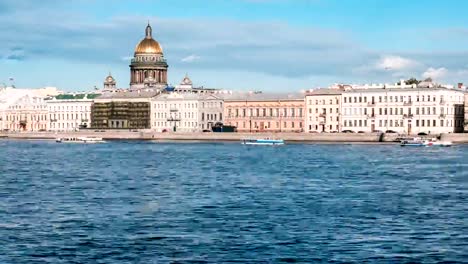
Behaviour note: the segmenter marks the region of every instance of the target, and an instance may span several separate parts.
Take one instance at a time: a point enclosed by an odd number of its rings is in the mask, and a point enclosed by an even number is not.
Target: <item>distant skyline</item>
[[[237,90],[292,91],[328,86],[334,83],[392,83],[412,77],[420,79],[431,77],[439,82],[453,84],[459,82],[468,83],[468,19],[466,19],[467,1],[447,0],[210,0],[199,1],[191,0],[118,0],[114,1],[98,0],[40,0],[0,0],[0,84],[9,84],[9,78],[14,77],[16,87],[27,88],[54,86],[67,91],[91,90],[95,86],[101,87],[109,71],[116,78],[118,87],[127,88],[129,81],[129,61],[138,42],[143,38],[146,24],[150,20],[154,38],[160,42],[169,65],[169,83],[177,85],[187,72],[196,86]]]

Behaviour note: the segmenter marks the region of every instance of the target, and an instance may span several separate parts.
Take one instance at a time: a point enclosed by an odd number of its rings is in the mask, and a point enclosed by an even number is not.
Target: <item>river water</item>
[[[334,262],[339,263],[461,262],[468,260],[468,146],[455,146],[451,148],[403,148],[396,145],[297,144],[278,147],[248,147],[235,143],[163,143],[130,141],[91,145],[77,144],[59,144],[48,141],[13,141],[1,140],[0,145],[0,263],[292,263]]]

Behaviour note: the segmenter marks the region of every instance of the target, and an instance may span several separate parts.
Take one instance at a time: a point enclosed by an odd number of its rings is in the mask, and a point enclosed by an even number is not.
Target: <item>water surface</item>
[[[281,147],[248,147],[233,143],[200,144],[194,143],[115,142],[94,145],[60,144],[49,141],[12,141],[0,140],[0,263],[287,263],[334,262],[338,263],[453,262],[468,261],[468,190],[467,171],[468,145],[449,148],[402,148],[396,145],[289,145]]]

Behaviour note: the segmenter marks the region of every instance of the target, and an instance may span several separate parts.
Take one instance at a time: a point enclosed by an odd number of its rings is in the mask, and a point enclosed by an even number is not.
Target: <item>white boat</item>
[[[264,139],[245,139],[241,140],[241,143],[244,145],[284,145],[284,140],[280,139],[272,139],[266,138]]]
[[[56,142],[59,143],[101,143],[105,142],[102,138],[94,137],[66,137],[62,138],[56,138]]]
[[[452,146],[452,142],[448,141],[441,141],[434,138],[425,141],[425,145],[428,146],[433,146],[448,147]]]
[[[433,146],[447,147],[452,146],[452,142],[448,141],[441,141],[434,138],[430,139],[425,139],[417,137],[413,138],[410,138],[402,139],[400,143],[401,146],[424,146],[428,147]]]

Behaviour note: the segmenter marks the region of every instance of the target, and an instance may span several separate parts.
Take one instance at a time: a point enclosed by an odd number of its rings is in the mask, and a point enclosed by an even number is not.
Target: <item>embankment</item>
[[[380,142],[394,142],[396,138],[401,137],[397,134],[362,133],[364,134],[352,133],[158,133],[150,131],[136,131],[134,132],[126,130],[108,130],[99,132],[95,131],[60,132],[61,133],[49,132],[32,132],[0,133],[0,138],[7,139],[54,139],[60,137],[100,137],[106,140],[141,140],[196,141],[238,141],[248,138],[280,138],[290,142],[327,142],[331,143],[336,142],[361,142],[365,143]],[[468,143],[468,134],[459,133],[455,134],[441,134],[441,139],[458,143]]]
[[[300,142],[379,142],[380,135],[375,133],[365,134],[337,133],[330,134],[326,133],[253,133],[163,133],[157,133],[149,131],[140,131],[136,132],[126,131],[105,131],[101,132],[89,131],[78,131],[76,132],[62,132],[58,133],[50,132],[30,132],[8,133],[0,133],[0,137],[12,139],[54,139],[60,137],[100,137],[107,140],[181,140],[204,141],[239,141],[246,138],[260,138],[271,137],[283,139],[287,141]]]

